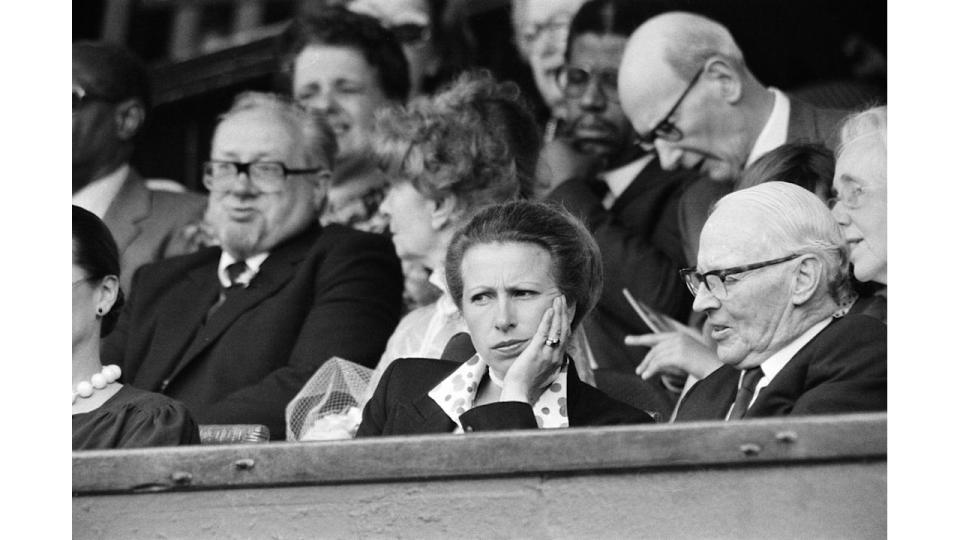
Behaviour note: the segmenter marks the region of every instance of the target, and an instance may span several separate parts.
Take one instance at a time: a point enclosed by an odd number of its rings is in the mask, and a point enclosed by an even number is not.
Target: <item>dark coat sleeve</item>
[[[257,383],[237,390],[205,408],[199,420],[214,419],[219,423],[246,423],[257,420],[270,426],[271,432],[284,426],[275,422],[278,418],[282,421],[286,405],[319,367],[329,358],[337,356],[371,368],[375,365],[399,318],[401,308],[402,276],[398,261],[388,240],[376,234],[347,235],[334,244],[320,266],[316,270],[311,307],[302,325],[286,364],[270,373]]]

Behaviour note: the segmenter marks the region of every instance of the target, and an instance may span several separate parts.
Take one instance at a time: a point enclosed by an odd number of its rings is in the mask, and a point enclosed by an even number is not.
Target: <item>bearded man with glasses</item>
[[[239,96],[214,130],[210,160],[204,164],[204,185],[211,191],[207,215],[220,245],[145,267],[134,277],[134,290],[115,331],[104,344],[105,358],[122,367],[126,384],[171,396],[185,404],[200,424],[265,424],[274,440],[285,438],[284,408],[309,378],[327,359],[336,356],[373,368],[400,316],[402,276],[390,239],[335,224],[320,227],[317,219],[324,206],[337,146],[335,135],[322,114],[275,95],[250,92]]]
[[[794,184],[769,182],[722,197],[704,226],[696,267],[680,271],[694,298],[693,309],[707,314],[707,327],[723,365],[692,386],[679,405],[676,420],[731,420],[774,416],[886,411],[886,325],[872,317],[860,314],[839,315],[843,295],[848,288],[849,248],[829,209],[813,194]]]

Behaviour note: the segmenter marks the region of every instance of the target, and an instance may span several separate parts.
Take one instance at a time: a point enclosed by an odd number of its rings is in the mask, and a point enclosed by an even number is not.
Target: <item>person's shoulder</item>
[[[445,360],[422,358],[400,358],[391,363],[385,371],[381,381],[387,381],[388,386],[392,388],[401,388],[404,394],[421,394],[430,390],[459,367],[459,363]]]
[[[184,273],[198,267],[209,265],[215,267],[220,258],[221,250],[219,246],[208,246],[194,252],[170,257],[142,265],[134,272],[139,280],[146,280],[150,281],[158,279],[162,280],[169,277],[179,280],[183,278]]]
[[[145,418],[151,418],[161,416],[168,416],[172,413],[183,416],[189,416],[186,406],[181,403],[165,395],[136,388],[127,384],[120,389],[115,397],[111,408],[115,410],[125,410],[129,413],[136,413]]]
[[[317,237],[317,244],[323,246],[340,249],[353,249],[349,246],[375,246],[382,247],[390,244],[390,240],[385,235],[381,234],[358,230],[341,224],[334,223],[325,225],[321,228],[320,233]]]
[[[815,339],[835,341],[845,345],[856,347],[863,343],[872,343],[881,340],[886,343],[887,325],[874,317],[863,314],[848,314],[831,322]]]

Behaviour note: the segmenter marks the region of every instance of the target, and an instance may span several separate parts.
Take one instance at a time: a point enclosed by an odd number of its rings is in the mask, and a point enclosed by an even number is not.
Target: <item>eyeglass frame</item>
[[[206,173],[206,168],[214,164],[231,164],[236,169],[235,173],[228,177],[227,176],[215,177],[225,179],[229,178],[234,181],[238,179],[241,173],[245,174],[252,184],[262,193],[273,193],[281,190],[267,190],[250,175],[250,167],[254,165],[279,165],[283,173],[283,182],[291,175],[320,173],[327,170],[323,167],[296,169],[287,167],[283,162],[277,161],[266,161],[240,162],[225,160],[208,160],[203,163],[204,172],[203,177],[203,183],[206,188],[212,192],[219,192],[230,191],[227,189],[214,189],[213,184],[214,177]]]
[[[595,73],[609,72],[613,70],[615,77],[620,70],[607,68],[596,70],[564,63],[555,74],[555,81],[566,99],[581,99],[589,87],[591,81],[596,80]],[[564,72],[571,68],[583,71],[587,74],[588,78],[583,90],[580,94],[575,96],[567,95],[567,86],[561,82],[561,78]],[[619,104],[619,95],[615,84],[612,92],[608,92],[599,81],[598,86],[603,90],[604,97],[611,102]]]
[[[861,199],[866,192],[865,188],[858,183],[848,191],[852,193],[852,195],[842,196],[840,190],[833,190],[834,196],[829,198],[827,201],[827,206],[832,210],[839,204],[843,204],[844,207],[851,210],[858,209],[863,204]],[[856,203],[850,203],[851,199],[856,199]]]
[[[117,102],[114,98],[89,92],[80,85],[74,84],[72,87],[72,93],[77,96],[76,104],[71,111],[75,113],[81,109],[85,103],[95,100],[111,103]]]
[[[662,119],[646,134],[637,134],[637,138],[641,144],[652,145],[658,138],[669,142],[677,142],[683,139],[684,134],[670,119],[696,84],[705,71],[706,67],[705,65],[699,69],[678,99]]]
[[[523,45],[528,47],[533,45],[544,33],[568,32],[574,14],[562,12],[553,15],[545,21],[538,23],[527,23],[522,26],[520,30],[520,39]]]
[[[784,257],[751,264],[714,270],[702,273],[696,271],[696,267],[683,268],[679,272],[688,289],[695,298],[698,295],[700,284],[705,285],[708,291],[715,297],[719,299],[724,299],[728,297],[725,280],[729,276],[774,265],[789,261],[804,255],[804,253],[794,253]],[[719,294],[711,288],[707,280],[708,276],[717,276],[723,289],[723,293]],[[692,280],[696,278],[696,285]]]

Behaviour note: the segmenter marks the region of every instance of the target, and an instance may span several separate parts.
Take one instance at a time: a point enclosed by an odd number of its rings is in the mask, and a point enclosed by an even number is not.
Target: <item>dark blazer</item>
[[[103,219],[117,243],[121,262],[121,285],[126,294],[130,293],[133,274],[141,265],[184,253],[184,243],[176,240],[184,226],[202,219],[206,204],[206,197],[195,193],[180,193],[147,189],[143,178],[131,167],[122,187],[108,208]]]
[[[146,390],[164,393],[185,403],[199,423],[240,423],[267,424],[274,439],[285,438],[284,408],[319,366],[334,355],[373,368],[399,319],[401,307],[402,275],[392,244],[383,236],[355,231],[337,224],[322,228],[315,226],[274,248],[248,287],[231,295],[205,323],[206,314],[221,294],[216,268],[222,251],[215,247],[143,267],[134,277],[134,290],[114,332],[106,338],[103,351],[105,362],[121,364],[124,382]]]
[[[835,320],[796,353],[766,387],[760,390],[752,406],[746,411],[745,418],[862,412],[886,410],[886,369],[887,343],[886,325],[875,318],[863,315],[849,315]],[[740,371],[725,364],[691,387],[679,406],[676,421],[723,420],[735,399],[739,383]]]
[[[696,266],[700,234],[713,204],[734,189],[730,182],[720,182],[704,177],[694,182],[684,193],[679,203],[679,220],[682,237],[684,258],[687,266]],[[835,150],[839,143],[839,125],[850,112],[820,108],[790,97],[790,108],[786,143],[822,143],[831,150]]]
[[[593,234],[600,248],[603,262],[604,284],[601,298],[595,310],[584,322],[586,332],[599,366],[632,373],[644,355],[635,347],[628,347],[622,342],[625,335],[646,333],[650,331],[626,301],[622,293],[622,288],[628,288],[635,297],[682,322],[688,317],[692,299],[678,272],[684,262],[680,232],[677,217],[681,193],[696,177],[688,171],[664,171],[655,156],[641,171],[608,211],[603,206],[601,196],[594,192],[583,179],[574,179],[561,184],[548,196],[548,200],[558,201],[571,212],[580,216]]]
[[[356,437],[442,433],[451,433],[457,426],[427,394],[462,364],[445,360],[406,358],[396,360],[385,371],[378,386],[363,412],[363,419],[358,429]],[[622,424],[653,423],[651,416],[610,398],[598,390],[580,381],[572,361],[568,361],[567,390],[569,422],[571,427]],[[519,402],[489,403],[469,410],[459,417],[465,431],[520,429],[534,429],[538,428],[531,405]]]

